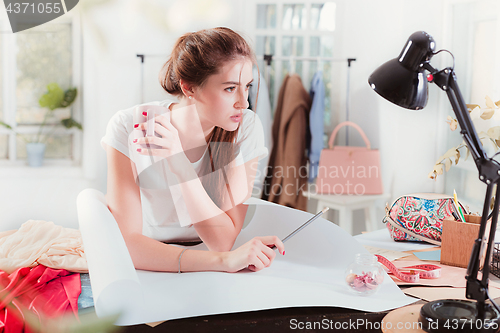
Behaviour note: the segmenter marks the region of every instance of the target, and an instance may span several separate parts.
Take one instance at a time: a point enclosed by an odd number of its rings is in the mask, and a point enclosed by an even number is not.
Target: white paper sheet
[[[121,311],[126,313],[133,303],[137,310],[141,309],[144,301],[142,287],[127,248],[117,224],[113,216],[108,209],[104,195],[96,190],[88,189],[81,192],[77,199],[78,218],[88,264],[92,290],[94,297],[94,306],[100,316],[111,315]]]
[[[101,316],[117,311],[123,311],[117,325],[127,325],[204,315],[239,312],[286,307],[315,306],[333,306],[368,311],[383,311],[412,303],[416,300],[405,295],[387,275],[380,290],[369,297],[356,296],[349,292],[344,281],[344,271],[353,260],[356,253],[367,253],[366,249],[340,228],[327,220],[319,218],[285,243],[286,256],[278,255],[270,267],[258,272],[242,271],[237,273],[205,272],[186,273],[180,274],[135,270],[116,223],[102,200],[104,196],[99,191],[85,190],[79,195],[77,204],[82,236],[89,263],[90,276],[97,315]],[[311,217],[311,214],[252,198],[246,202],[255,206],[254,214],[249,224],[242,230],[235,243],[234,249],[255,236],[274,235],[283,238]],[[203,243],[190,249],[207,249]],[[141,299],[138,290],[144,295]]]
[[[386,249],[398,251],[408,251],[425,249],[437,246],[432,244],[421,242],[397,242],[392,239],[387,228],[379,230],[367,233],[354,236],[354,237],[360,244]]]

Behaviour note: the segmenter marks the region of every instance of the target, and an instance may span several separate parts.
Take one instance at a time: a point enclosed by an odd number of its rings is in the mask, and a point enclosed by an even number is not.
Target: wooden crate
[[[469,262],[474,242],[478,236],[481,220],[481,216],[465,215],[466,222],[455,221],[453,218],[446,218],[443,222],[442,233],[441,256],[440,263],[447,265],[462,267],[466,268]],[[489,228],[487,225],[486,232],[486,239],[489,234]]]

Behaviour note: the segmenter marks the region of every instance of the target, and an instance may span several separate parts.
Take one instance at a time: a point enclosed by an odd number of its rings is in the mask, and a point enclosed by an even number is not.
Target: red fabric
[[[37,327],[30,327],[25,321],[25,317],[29,312],[43,327],[44,321],[48,318],[53,318],[68,313],[72,312],[78,320],[78,298],[81,292],[80,274],[70,272],[64,269],[54,269],[41,265],[32,268],[24,267],[18,269],[9,275],[0,270],[0,333],[14,333],[23,332],[28,333],[37,331]]]

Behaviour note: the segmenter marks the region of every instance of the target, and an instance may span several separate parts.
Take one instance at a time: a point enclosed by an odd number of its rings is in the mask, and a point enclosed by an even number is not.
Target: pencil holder
[[[441,253],[440,263],[442,264],[466,268],[468,265],[474,243],[478,236],[481,220],[481,216],[468,215],[464,214],[465,222],[461,221],[456,221],[449,217],[443,220],[442,232]],[[489,219],[485,234],[486,239],[489,235],[489,223],[491,223],[491,219]],[[484,252],[481,258],[481,269],[484,262]]]
[[[378,262],[377,257],[371,254],[361,253],[355,255],[355,261],[345,270],[345,280],[349,289],[356,294],[365,296],[373,294],[378,290],[384,279],[384,270]]]

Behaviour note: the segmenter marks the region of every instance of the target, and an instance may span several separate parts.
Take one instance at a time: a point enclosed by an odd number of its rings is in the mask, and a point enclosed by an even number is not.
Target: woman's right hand
[[[253,271],[258,271],[270,266],[276,255],[275,251],[271,248],[274,244],[280,253],[284,256],[285,249],[281,240],[275,236],[266,236],[262,237],[255,237],[235,250],[225,253],[224,262],[224,271],[231,272],[236,272],[245,268],[247,268]]]

